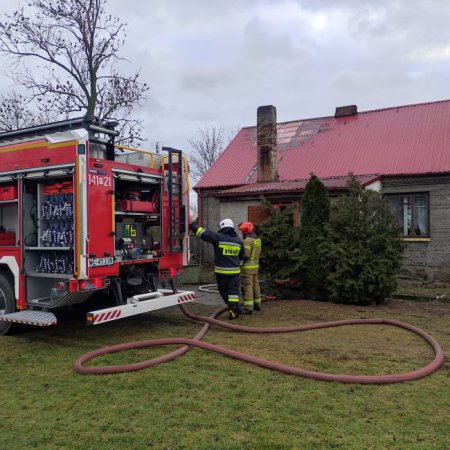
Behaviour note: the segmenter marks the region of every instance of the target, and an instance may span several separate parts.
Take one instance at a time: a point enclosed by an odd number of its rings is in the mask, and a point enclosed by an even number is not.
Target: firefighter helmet
[[[234,224],[232,220],[227,218],[222,220],[219,225],[220,227],[220,229],[228,227],[234,228]]]
[[[244,234],[248,234],[253,232],[254,230],[254,225],[250,222],[244,222],[239,225],[239,230]]]

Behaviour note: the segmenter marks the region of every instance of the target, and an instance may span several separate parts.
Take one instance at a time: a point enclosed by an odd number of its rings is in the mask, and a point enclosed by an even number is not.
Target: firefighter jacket
[[[244,243],[245,254],[244,261],[242,266],[242,270],[250,274],[258,273],[259,267],[259,261],[261,253],[261,239],[257,238],[256,233],[250,233],[244,237],[243,245]]]
[[[190,224],[190,228],[199,238],[214,245],[214,257],[215,273],[223,275],[233,275],[240,274],[240,266],[245,254],[242,241],[231,227],[222,228],[217,232],[210,231],[199,226],[195,223]]]

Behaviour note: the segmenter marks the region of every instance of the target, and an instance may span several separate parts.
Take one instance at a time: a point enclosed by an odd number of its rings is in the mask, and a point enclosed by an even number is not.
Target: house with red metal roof
[[[380,191],[386,197],[393,212],[398,216],[406,246],[404,272],[416,277],[432,280],[450,280],[450,100],[358,112],[356,105],[337,108],[333,116],[277,123],[275,106],[258,107],[256,126],[242,128],[194,188],[198,195],[199,221],[205,226],[215,230],[221,218],[228,217],[238,223],[249,220],[257,223],[261,218],[261,195],[275,204],[284,205],[294,203],[301,209],[301,198],[311,173],[319,177],[333,196],[345,191],[349,173],[354,174],[364,187]]]

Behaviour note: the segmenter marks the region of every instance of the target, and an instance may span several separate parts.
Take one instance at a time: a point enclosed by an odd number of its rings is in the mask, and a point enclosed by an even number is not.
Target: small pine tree
[[[348,183],[349,191],[348,195],[342,196],[332,210],[331,219],[328,228],[328,239],[326,244],[322,246],[322,252],[328,263],[327,278],[332,300],[339,302],[353,304],[369,304],[374,301],[378,304],[391,294],[396,286],[396,275],[400,267],[403,247],[399,237],[399,229],[397,220],[390,212],[388,206],[382,196],[377,192],[366,190],[358,183],[354,177],[350,177]]]
[[[298,273],[300,265],[300,253],[298,247],[298,228],[293,226],[293,217],[294,207],[288,207],[282,210],[278,208],[274,208],[265,198],[262,198],[262,205],[269,216],[268,220],[256,226],[256,231],[262,242],[262,252],[260,260],[260,266],[263,276],[270,280],[279,279],[285,280]]]
[[[307,183],[302,201],[302,210],[300,231],[299,246],[302,259],[302,267],[301,274],[304,285],[304,295],[308,298],[318,300],[325,300],[328,296],[326,285],[326,281],[325,262],[322,255],[319,250],[319,246],[324,241],[326,233],[325,228],[329,221],[330,215],[330,203],[327,190],[321,181],[312,173],[310,179]]]

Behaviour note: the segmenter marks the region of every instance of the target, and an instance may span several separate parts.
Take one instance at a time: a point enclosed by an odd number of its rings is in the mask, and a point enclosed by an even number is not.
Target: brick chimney
[[[271,105],[266,106],[260,106],[257,110],[257,182],[261,183],[277,181],[278,177],[277,170],[277,121],[276,108]]]
[[[336,107],[335,114],[335,118],[354,116],[358,114],[357,109],[357,105],[347,105],[349,106],[344,106]]]

